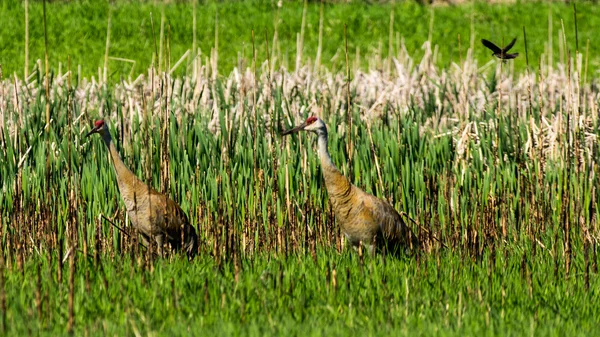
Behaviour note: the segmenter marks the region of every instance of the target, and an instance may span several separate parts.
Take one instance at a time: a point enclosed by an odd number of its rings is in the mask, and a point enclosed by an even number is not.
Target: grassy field
[[[338,336],[356,333],[375,336],[396,335],[410,336],[419,335],[461,336],[468,335],[528,335],[561,336],[568,335],[597,336],[598,296],[600,285],[596,276],[588,289],[581,277],[565,278],[562,274],[556,275],[550,256],[538,255],[524,263],[520,254],[506,256],[486,254],[476,261],[450,253],[421,260],[384,261],[380,258],[365,258],[362,266],[357,254],[348,251],[341,255],[331,250],[318,250],[316,261],[305,257],[262,256],[242,260],[238,268],[232,263],[216,264],[211,257],[203,257],[191,264],[181,260],[155,263],[153,271],[126,256],[114,259],[101,259],[97,265],[89,261],[80,261],[75,277],[76,335],[251,335]],[[6,281],[9,314],[8,318],[11,334],[26,335],[64,335],[67,315],[68,291],[66,283],[58,284],[55,279],[56,267],[49,268],[47,262],[29,263],[24,266],[24,278],[21,273],[11,273]],[[39,267],[44,280],[40,289],[35,283]],[[36,297],[41,292],[41,318],[36,310]]]
[[[0,82],[0,331],[7,335],[136,335],[397,335],[488,336],[509,335],[600,336],[600,280],[598,276],[598,189],[599,77],[585,74],[585,55],[555,50],[553,61],[532,67],[530,77],[514,63],[478,62],[478,56],[465,52],[462,64],[433,63],[436,46],[426,45],[418,52],[406,42],[408,53],[399,51],[391,61],[372,49],[361,56],[362,62],[382,66],[369,71],[350,65],[350,83],[340,69],[346,68],[343,59],[314,68],[314,56],[302,58],[300,67],[278,68],[275,59],[254,69],[247,52],[238,71],[229,71],[225,55],[197,58],[171,75],[145,68],[143,76],[103,81],[77,78],[75,54],[71,73],[53,57],[51,79],[36,70],[28,79],[5,75]],[[329,125],[329,148],[334,162],[356,185],[386,200],[413,220],[408,222],[425,247],[420,255],[397,258],[383,255],[371,256],[349,248],[329,205],[312,134],[281,138],[278,132],[316,113]],[[200,237],[199,257],[191,262],[176,254],[160,260],[141,247],[126,217],[107,150],[98,137],[83,138],[97,118],[105,118],[125,163],[142,179],[180,203]],[[326,6],[331,13],[354,5]],[[593,32],[580,24],[580,38]],[[68,9],[71,5],[56,3],[48,7]],[[275,51],[278,60],[285,59],[283,51]],[[132,5],[118,1],[114,8]]]
[[[212,56],[213,50],[218,52],[217,64],[222,74],[227,74],[238,64],[239,56],[252,59],[252,30],[254,30],[257,59],[261,62],[266,60],[265,32],[269,38],[270,50],[275,49],[276,65],[294,69],[298,55],[297,35],[303,34],[300,39],[302,45],[301,64],[315,62],[319,39],[320,4],[311,1],[306,8],[305,25],[303,30],[303,3],[298,1],[286,2],[279,9],[275,1],[203,2],[196,7],[196,46],[194,42],[193,5],[188,2],[178,2],[165,5],[117,0],[108,5],[105,1],[52,2],[47,8],[49,62],[55,69],[60,62],[66,68],[67,56],[71,56],[73,64],[80,65],[83,77],[98,76],[98,68],[104,68],[105,56],[111,57],[107,62],[110,79],[117,81],[133,72],[133,78],[150,67],[156,49],[165,56],[167,48],[161,49],[160,42],[169,40],[170,57],[160,56],[162,70],[169,57],[172,66],[189,50],[192,58],[194,45],[198,48],[202,58]],[[423,56],[422,45],[430,38],[433,45],[438,45],[436,64],[442,66],[465,59],[473,36],[475,58],[484,63],[490,60],[491,53],[478,42],[482,37],[501,44],[517,37],[518,41],[514,50],[524,55],[523,26],[527,29],[530,64],[537,69],[540,56],[554,54],[553,62],[557,62],[561,43],[561,30],[564,25],[568,48],[574,53],[576,45],[572,5],[563,3],[531,2],[491,5],[481,2],[460,6],[425,7],[412,2],[393,4],[369,5],[364,2],[353,2],[345,4],[326,4],[323,8],[323,29],[321,63],[331,70],[342,69],[344,65],[344,24],[347,24],[350,59],[355,63],[357,53],[362,56],[361,67],[381,68],[381,63],[368,64],[364,56],[377,53],[384,58],[398,53],[403,41],[407,51],[418,58]],[[0,29],[0,61],[6,74],[16,73],[23,77],[25,60],[25,13],[23,1],[7,0],[0,4],[5,19]],[[600,19],[600,8],[591,3],[578,3],[579,51],[585,53],[589,39],[589,71],[593,74],[600,66],[600,61],[596,56],[600,51],[594,33]],[[44,37],[41,1],[30,3],[29,16],[29,74],[38,60],[44,60]],[[515,60],[517,70],[525,69],[525,57]],[[108,17],[111,23],[108,55],[106,53]],[[184,66],[176,68],[180,75],[185,73]]]

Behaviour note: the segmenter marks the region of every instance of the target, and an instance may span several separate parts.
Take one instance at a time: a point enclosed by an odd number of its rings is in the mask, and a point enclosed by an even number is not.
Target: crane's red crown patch
[[[305,123],[308,125],[309,125],[315,122],[318,118],[315,116],[310,116],[312,117],[308,117]]]
[[[104,120],[99,120],[95,122],[94,127],[97,128],[102,127],[104,124],[105,123]]]

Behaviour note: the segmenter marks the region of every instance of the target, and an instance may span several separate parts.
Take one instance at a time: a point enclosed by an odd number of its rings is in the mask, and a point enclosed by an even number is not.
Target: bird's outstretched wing
[[[514,45],[516,41],[516,38],[514,38],[509,44],[505,46],[502,50],[504,53],[508,52]]]
[[[483,45],[491,50],[495,53],[501,53],[502,51],[500,48],[493,43],[485,39],[482,39],[481,41]]]

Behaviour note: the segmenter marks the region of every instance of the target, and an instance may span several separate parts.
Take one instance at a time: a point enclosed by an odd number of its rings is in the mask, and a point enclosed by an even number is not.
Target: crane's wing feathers
[[[387,244],[387,248],[393,251],[397,251],[400,249],[408,248],[415,249],[419,242],[398,212],[387,202],[374,197],[377,201],[377,207],[372,208],[374,218],[378,221],[382,238]]]
[[[165,220],[163,225],[164,229],[180,228],[181,225],[186,225],[190,223],[184,211],[180,208],[178,204],[171,199],[153,189],[152,188],[150,192],[151,196],[152,207],[154,208],[155,216],[159,217],[164,216]]]
[[[491,50],[495,53],[500,53],[502,52],[501,48],[500,48],[493,43],[485,39],[482,39],[481,41],[483,45]]]
[[[163,214],[155,214],[155,219],[161,219],[163,220],[156,223],[161,227],[162,232],[166,234],[170,243],[174,249],[177,249],[183,245],[188,255],[195,255],[197,248],[197,235],[195,229],[191,225],[189,219],[186,214],[176,202],[153,189],[151,189],[151,201],[159,207],[155,207],[156,212],[163,212]],[[182,234],[183,236],[183,243],[182,240]]]

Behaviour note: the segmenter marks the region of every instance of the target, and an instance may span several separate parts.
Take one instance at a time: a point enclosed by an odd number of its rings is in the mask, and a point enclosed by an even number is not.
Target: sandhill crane
[[[304,123],[281,133],[283,136],[300,131],[308,131],[316,133],[318,137],[318,154],[320,159],[323,176],[330,201],[336,217],[341,226],[343,232],[352,245],[356,247],[360,244],[370,247],[371,253],[384,248],[389,252],[395,255],[418,248],[418,240],[396,210],[387,202],[365,192],[352,184],[335,166],[328,151],[328,135],[325,123],[319,117],[311,116]]]
[[[142,235],[143,241],[147,245],[149,239],[154,239],[158,245],[159,253],[163,256],[163,243],[168,242],[175,251],[183,247],[190,258],[196,255],[198,246],[196,231],[190,224],[186,215],[176,202],[158,192],[145,184],[129,170],[123,162],[114,144],[106,123],[102,119],[95,122],[93,129],[85,136],[88,137],[95,133],[100,134],[106,145],[112,158],[117,178],[118,186],[129,217],[134,227],[138,229]]]

